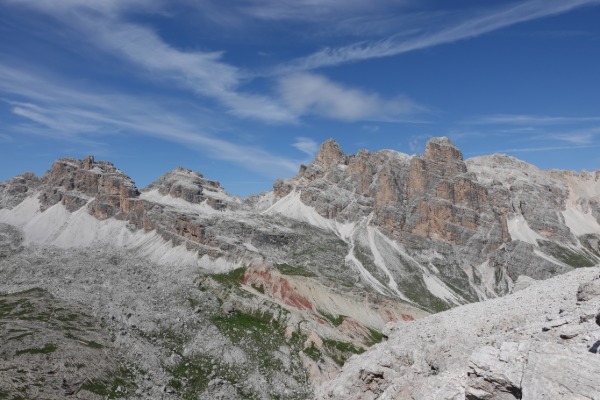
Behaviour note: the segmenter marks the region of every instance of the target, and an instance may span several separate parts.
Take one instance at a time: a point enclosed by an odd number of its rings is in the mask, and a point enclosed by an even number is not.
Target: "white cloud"
[[[445,19],[449,22],[439,23],[439,15],[433,15],[437,23],[425,24],[414,29],[412,35],[409,31],[401,31],[380,41],[364,41],[341,47],[329,47],[305,57],[290,61],[273,69],[270,73],[279,74],[302,70],[308,70],[371,59],[397,55],[408,52],[454,42],[475,37],[522,22],[559,14],[587,5],[599,4],[600,0],[530,0],[523,2],[517,2],[501,8],[496,8],[475,14],[466,12],[459,14],[448,14]]]
[[[543,146],[537,147],[517,148],[503,149],[494,151],[497,153],[520,153],[541,152],[545,152],[566,150],[583,149],[592,148],[596,148],[600,147],[600,144],[593,145],[584,145],[586,146],[578,145],[556,146]]]
[[[346,121],[369,120],[383,120],[388,121],[407,120],[416,114],[427,110],[422,106],[418,105],[407,97],[401,96],[391,99],[384,99],[374,93],[369,93],[355,88],[351,88],[334,82],[323,76],[309,73],[301,73],[282,77],[279,81],[278,90],[282,99],[292,111],[300,115],[314,115]]]
[[[491,125],[495,124],[504,125],[546,125],[569,124],[573,124],[595,122],[600,122],[600,117],[576,117],[554,116],[527,115],[525,114],[496,114],[475,118],[465,121],[465,123],[472,124]]]
[[[580,145],[581,146],[593,143],[595,139],[598,134],[599,129],[595,129],[596,132],[574,133],[559,134],[555,134],[547,135],[548,138],[566,142],[576,145]]]
[[[79,88],[59,83],[51,77],[33,74],[0,64],[0,91],[12,97],[24,98],[24,101],[9,101],[13,113],[23,118],[24,123],[10,127],[15,131],[32,134],[44,135],[55,139],[87,141],[91,138],[101,138],[107,135],[125,134],[150,136],[182,144],[216,159],[226,160],[259,172],[266,176],[273,178],[297,172],[299,161],[272,154],[260,147],[234,143],[217,136],[219,132],[211,128],[214,124],[210,117],[201,114],[194,107],[192,117],[176,104],[170,109],[162,107],[150,99],[130,96],[103,93],[91,88]]]
[[[24,0],[12,3],[27,6],[51,15],[76,31],[93,45],[126,61],[150,73],[157,78],[215,100],[237,117],[250,118],[276,123],[295,122],[296,116],[269,96],[243,92],[240,89],[245,73],[236,67],[222,61],[223,54],[219,52],[185,51],[175,48],[167,43],[148,27],[125,21],[125,11],[137,6],[144,11],[160,9],[160,1],[151,1],[149,7],[142,7],[143,2],[139,0],[128,0],[122,3],[116,0],[93,2],[78,0],[69,0],[54,7],[55,2],[31,0]]]
[[[372,13],[386,9],[395,3],[404,3],[407,1],[389,1],[384,4],[379,4],[370,0],[347,0],[343,1],[337,0],[250,0],[240,7],[241,11],[253,17],[264,20],[318,21],[326,19],[331,23],[333,18],[338,20],[341,15],[355,15],[358,13]]]
[[[310,138],[306,137],[297,137],[293,145],[295,148],[311,157],[315,156],[319,148],[319,144],[314,140]]]

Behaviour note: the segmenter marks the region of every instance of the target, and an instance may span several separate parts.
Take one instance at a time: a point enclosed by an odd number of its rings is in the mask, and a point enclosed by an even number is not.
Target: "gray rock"
[[[600,296],[600,279],[595,279],[594,281],[582,283],[578,289],[577,294],[577,301],[587,301],[595,297]]]
[[[231,314],[235,313],[236,310],[233,304],[229,302],[224,302],[222,306],[222,310],[227,314]]]
[[[536,280],[529,277],[525,275],[520,275],[515,283],[515,284],[512,291],[514,293],[523,290],[536,282]]]
[[[317,399],[374,399],[378,398],[411,399],[461,400],[524,399],[600,399],[595,377],[600,371],[600,360],[595,353],[600,342],[595,324],[579,323],[580,314],[587,315],[590,307],[600,307],[600,298],[596,297],[585,303],[575,304],[575,295],[580,284],[591,281],[599,272],[598,268],[576,270],[562,276],[539,282],[527,289],[502,298],[460,307],[408,323],[397,324],[396,329],[387,329],[389,340],[350,360],[337,377],[317,388]],[[548,322],[546,315],[558,315],[562,309],[561,317]],[[545,334],[540,328],[545,326],[557,330]]]

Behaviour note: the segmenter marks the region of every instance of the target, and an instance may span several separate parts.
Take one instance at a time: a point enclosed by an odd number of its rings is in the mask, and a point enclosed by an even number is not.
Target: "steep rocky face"
[[[323,217],[344,222],[358,222],[364,220],[401,246],[407,253],[386,267],[405,293],[418,286],[433,293],[432,284],[408,277],[418,270],[431,272],[441,277],[452,293],[465,300],[506,293],[519,275],[526,274],[539,279],[598,262],[598,256],[588,239],[597,240],[600,227],[598,220],[598,173],[579,174],[555,171],[544,171],[508,156],[494,155],[465,161],[459,149],[447,138],[433,138],[427,143],[425,153],[413,157],[390,151],[371,152],[361,151],[356,155],[347,155],[331,140],[322,145],[313,163],[303,168],[296,177],[275,183],[274,193],[281,198],[298,192],[303,203],[312,207]],[[423,305],[423,300],[408,296]],[[376,264],[377,255],[373,254],[372,263]]]
[[[60,202],[71,212],[78,210],[93,199],[89,206],[90,212],[99,219],[106,219],[115,216],[123,211],[123,205],[127,199],[136,197],[140,194],[133,181],[119,170],[111,163],[102,161],[95,162],[93,156],[89,156],[83,160],[69,159],[61,159],[55,162],[50,169],[42,178],[43,189],[39,197],[42,211]]]
[[[300,262],[309,265],[309,258],[297,257],[295,250],[318,237],[329,237],[342,243],[342,256],[323,267],[345,278],[354,276],[359,287],[407,301],[435,312],[462,303],[507,293],[520,275],[544,279],[577,267],[594,265],[600,258],[600,222],[600,176],[598,172],[579,174],[561,171],[544,171],[508,156],[497,155],[464,160],[461,152],[448,138],[434,138],[429,141],[423,154],[410,156],[389,150],[346,155],[334,140],[323,143],[313,163],[302,167],[296,177],[276,182],[271,193],[242,202],[229,196],[218,183],[190,170],[178,168],[164,175],[140,193],[130,179],[110,163],[94,161],[93,156],[83,160],[63,159],[57,161],[41,180],[27,174],[2,184],[2,201],[11,209],[30,194],[39,196],[42,212],[59,202],[71,213],[86,206],[89,214],[102,221],[126,221],[132,229],[148,233],[155,232],[165,241],[195,254],[196,258],[223,258],[234,263],[249,262],[259,254],[269,263]],[[289,227],[299,222],[307,224],[321,233],[308,239]]]

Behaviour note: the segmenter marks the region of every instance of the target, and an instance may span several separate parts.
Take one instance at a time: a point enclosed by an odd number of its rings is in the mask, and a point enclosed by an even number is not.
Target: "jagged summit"
[[[139,192],[133,180],[109,162],[103,161],[95,161],[91,155],[82,160],[71,158],[62,158],[54,162],[51,168],[42,176],[42,185],[43,189],[40,198],[42,209],[46,209],[60,202],[71,211],[77,210],[85,205],[94,198],[106,204],[95,211],[106,217],[115,215],[123,199],[137,197]]]
[[[152,199],[152,193],[156,192],[163,196],[168,196],[181,199],[193,204],[199,204],[204,202],[216,210],[222,210],[228,207],[228,204],[234,201],[232,197],[223,189],[218,181],[206,179],[201,173],[180,166],[165,174],[142,190],[144,194],[144,198]]]
[[[431,160],[444,161],[462,161],[463,157],[462,153],[454,144],[449,138],[445,137],[434,137],[429,140],[426,144],[426,149],[425,156]]]
[[[342,163],[345,158],[345,154],[339,145],[334,139],[331,138],[326,141],[322,143],[318,152],[315,158],[315,162],[317,162],[325,166]]]

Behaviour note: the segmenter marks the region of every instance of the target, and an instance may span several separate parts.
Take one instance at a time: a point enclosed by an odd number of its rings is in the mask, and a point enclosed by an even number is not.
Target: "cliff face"
[[[595,247],[587,241],[598,234],[598,173],[577,173],[561,171],[544,171],[508,156],[494,155],[465,161],[459,149],[447,138],[434,138],[427,143],[425,154],[411,156],[389,151],[372,152],[362,151],[355,155],[345,155],[334,141],[325,142],[311,165],[302,168],[297,177],[276,182],[274,192],[279,197],[289,196],[292,192],[299,193],[303,203],[315,209],[321,216],[347,222],[368,219],[370,225],[403,247],[421,268],[441,277],[460,298],[469,299],[506,293],[519,275],[546,278],[579,266],[592,265],[598,261]],[[431,291],[431,287],[417,279],[405,281],[401,268],[394,276],[399,286],[424,286]],[[406,260],[392,263],[391,270],[396,264],[410,265]]]

